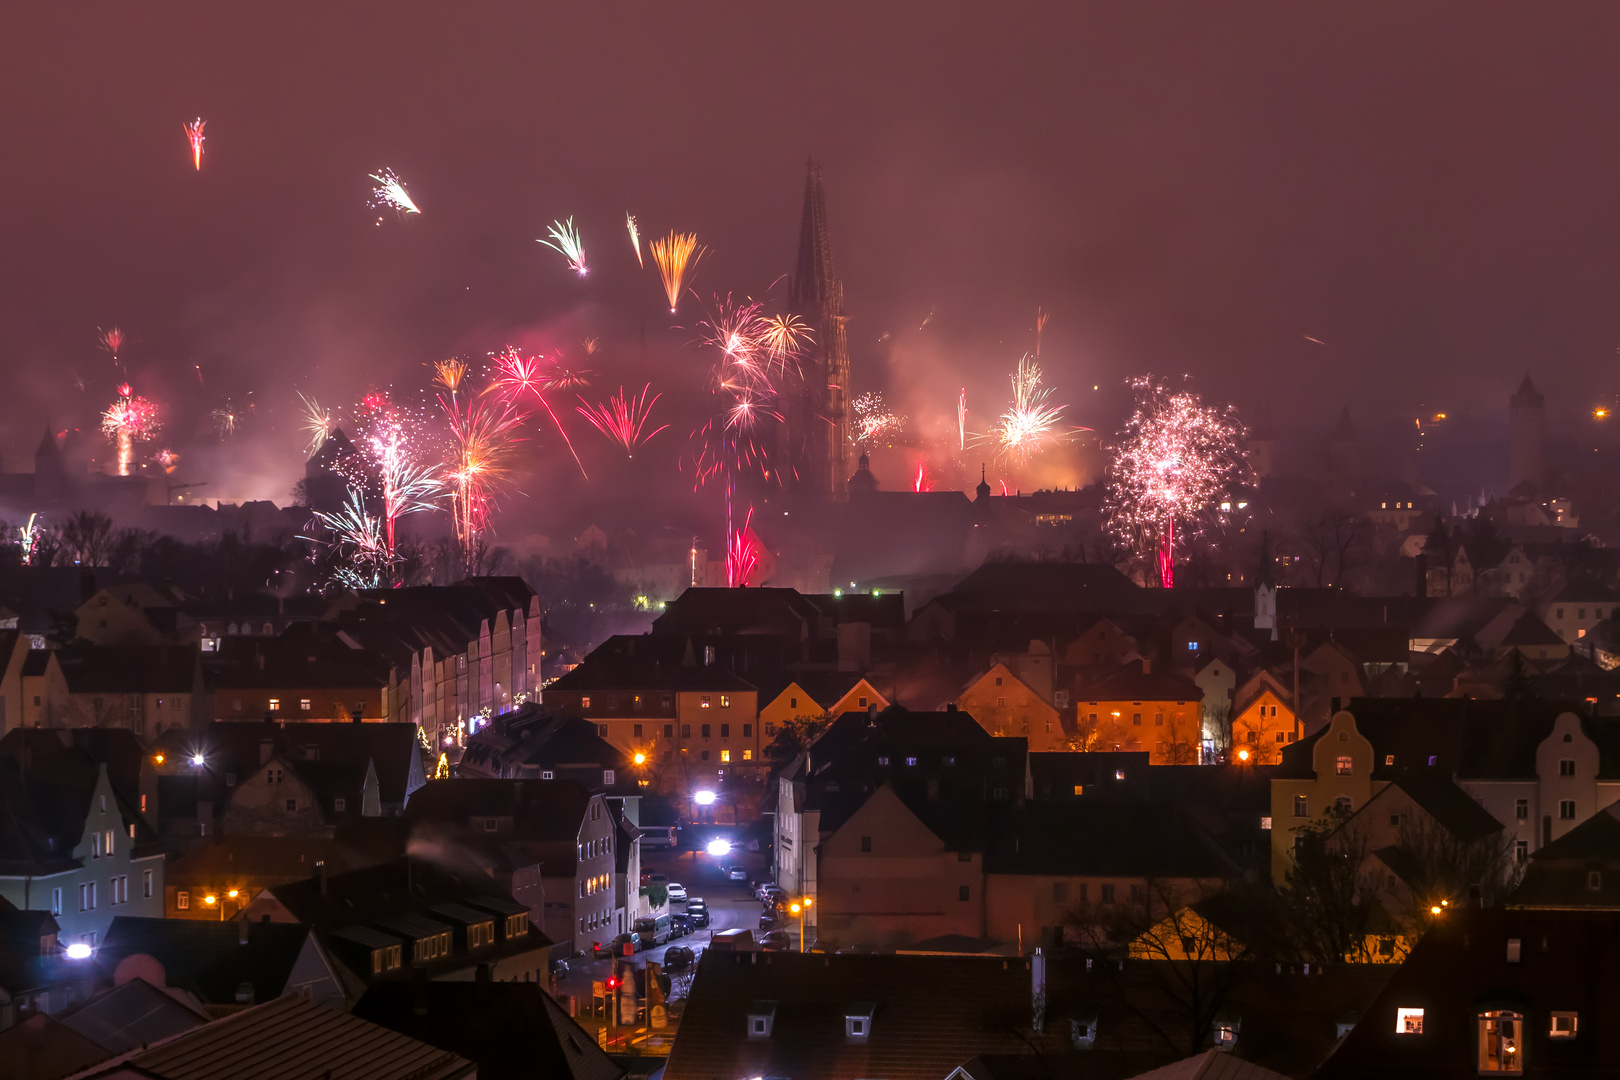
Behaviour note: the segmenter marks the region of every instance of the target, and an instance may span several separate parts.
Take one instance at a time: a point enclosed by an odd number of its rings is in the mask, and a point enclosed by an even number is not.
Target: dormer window
[[[777,1002],[773,1000],[760,1000],[752,1003],[747,1014],[747,1034],[750,1039],[769,1038],[772,1033],[777,1006]]]
[[[1088,1015],[1070,1020],[1070,1034],[1071,1042],[1077,1050],[1089,1050],[1094,1048],[1097,1035],[1097,1017],[1093,1015]]]
[[[1396,1035],[1423,1035],[1424,1015],[1424,1008],[1397,1007],[1395,1030]]]
[[[1235,1015],[1223,1015],[1216,1018],[1212,1037],[1215,1048],[1224,1051],[1229,1051],[1234,1047],[1241,1027],[1241,1018]]]
[[[871,1031],[872,1021],[875,1010],[875,1002],[855,1002],[850,1005],[845,1014],[845,1034],[847,1039],[864,1041],[868,1039]]]
[[[1553,1039],[1572,1039],[1576,1037],[1578,1026],[1578,1013],[1574,1011],[1553,1011],[1550,1020],[1549,1037]]]

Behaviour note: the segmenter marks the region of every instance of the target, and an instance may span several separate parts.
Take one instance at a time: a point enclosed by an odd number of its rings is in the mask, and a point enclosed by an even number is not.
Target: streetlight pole
[[[799,926],[799,941],[801,954],[806,951],[805,931],[805,913],[812,903],[811,898],[805,897],[790,904],[790,912],[798,916]]]

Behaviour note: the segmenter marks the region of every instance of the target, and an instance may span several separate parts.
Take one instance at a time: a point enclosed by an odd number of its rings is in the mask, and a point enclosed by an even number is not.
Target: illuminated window
[[[580,706],[583,709],[591,709],[591,699],[589,695],[585,695],[581,697]]]
[[[744,762],[752,760],[752,751],[746,748],[742,753]]]
[[[1336,774],[1342,776],[1349,776],[1352,772],[1352,759],[1350,756],[1342,755],[1337,757],[1336,762]]]
[[[1424,1008],[1398,1008],[1395,1027],[1395,1033],[1399,1035],[1419,1035],[1423,1034]]]
[[[729,762],[731,759],[731,751],[728,749],[722,749],[720,752],[720,760],[723,762]]]
[[[1552,1039],[1571,1039],[1576,1037],[1578,1026],[1578,1013],[1573,1011],[1555,1011],[1551,1013],[1549,1035]]]
[[[1478,1020],[1479,1049],[1478,1066],[1480,1074],[1496,1074],[1519,1075],[1523,1073],[1522,1033],[1523,1015],[1507,1010],[1491,1010],[1480,1014]]]
[[[729,708],[731,705],[729,695],[720,695],[720,708]]]
[[[700,707],[706,709],[711,707],[711,700],[709,695],[703,695],[700,703]]]
[[[273,712],[280,710],[280,699],[276,698],[270,698],[268,702],[268,710]]]
[[[190,901],[189,891],[182,890],[177,892],[176,903],[177,909],[182,910],[188,910]]]

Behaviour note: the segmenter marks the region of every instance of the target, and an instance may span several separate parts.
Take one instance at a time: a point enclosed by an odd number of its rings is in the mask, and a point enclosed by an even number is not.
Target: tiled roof
[[[98,951],[98,963],[108,974],[127,956],[146,953],[162,963],[168,985],[186,990],[206,1004],[233,1004],[238,990],[242,982],[252,984],[255,1001],[270,1001],[286,991],[293,968],[310,933],[308,927],[292,923],[254,923],[115,916]],[[248,940],[241,941],[244,926]]]
[[[261,1080],[267,1076],[281,1080],[356,1080],[360,1078],[410,1078],[414,1080],[449,1080],[476,1075],[475,1065],[456,1055],[347,1014],[336,1013],[292,994],[227,1017],[151,1049],[131,1055],[123,1065],[112,1063],[89,1075],[109,1075],[124,1067],[155,1080]]]
[[[1077,699],[1088,701],[1154,701],[1201,702],[1204,696],[1203,689],[1190,679],[1179,674],[1160,671],[1143,672],[1141,665],[1131,664],[1120,671],[1077,689]]]
[[[68,1027],[115,1054],[152,1044],[205,1025],[209,1018],[184,1004],[177,998],[139,978],[134,978],[100,993],[56,1016]]]
[[[1183,809],[1174,805],[1069,799],[1046,802],[1027,801],[1017,815],[1009,818],[986,852],[985,866],[987,873],[1217,879],[1235,876],[1239,868],[1224,856]]]

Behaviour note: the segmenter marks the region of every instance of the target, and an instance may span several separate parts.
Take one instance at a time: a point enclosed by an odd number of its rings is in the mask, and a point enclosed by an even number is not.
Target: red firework
[[[639,395],[627,398],[622,387],[607,402],[593,406],[582,397],[577,411],[605,435],[623,447],[632,459],[636,447],[643,444],[667,428],[667,423],[648,433],[642,434],[650,418],[650,409],[662,395],[653,395],[652,400],[646,400],[651,384],[647,384]]]

